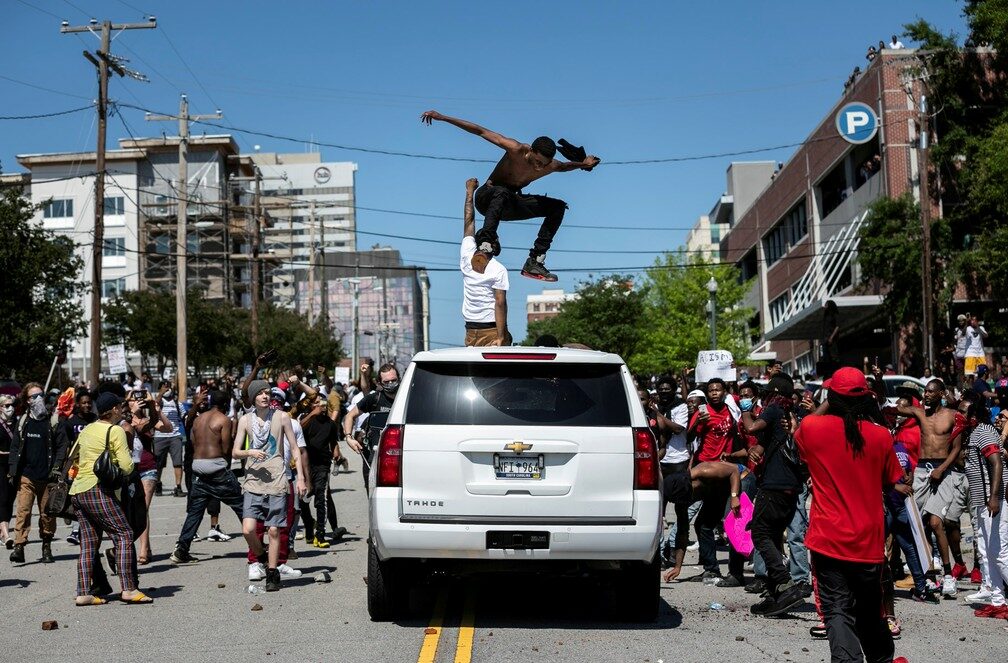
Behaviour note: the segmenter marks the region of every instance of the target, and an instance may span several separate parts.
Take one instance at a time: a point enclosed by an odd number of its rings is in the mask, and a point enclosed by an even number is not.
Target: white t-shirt
[[[986,333],[983,327],[979,325],[975,328],[969,325],[966,329],[967,344],[966,353],[966,357],[985,357],[982,332]]]
[[[893,39],[889,44],[889,49],[901,49],[905,48],[904,44],[897,39]]]
[[[462,314],[464,321],[470,322],[489,323],[495,322],[495,299],[494,290],[508,291],[509,287],[508,273],[505,267],[494,258],[490,259],[483,274],[474,271],[471,266],[471,260],[476,250],[475,238],[468,236],[462,240],[460,266],[463,276],[463,295]]]
[[[682,402],[671,410],[668,418],[674,423],[683,427],[684,430],[680,433],[671,435],[667,441],[666,452],[661,461],[663,463],[679,463],[688,461],[690,457],[690,451],[687,444],[686,431],[689,419],[688,412],[688,407],[686,403]]]

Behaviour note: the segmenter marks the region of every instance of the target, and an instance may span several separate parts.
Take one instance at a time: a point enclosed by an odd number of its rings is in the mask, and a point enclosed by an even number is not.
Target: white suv
[[[370,477],[369,515],[368,606],[372,620],[388,620],[407,610],[410,588],[426,570],[471,568],[501,571],[557,570],[558,565],[610,573],[620,600],[622,616],[645,622],[657,618],[659,599],[659,566],[657,548],[661,533],[662,494],[656,446],[627,367],[618,355],[563,348],[449,348],[416,354],[405,374],[373,459]]]

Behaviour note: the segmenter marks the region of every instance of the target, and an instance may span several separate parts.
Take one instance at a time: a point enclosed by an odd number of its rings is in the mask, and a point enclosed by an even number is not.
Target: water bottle
[[[247,589],[247,593],[254,595],[261,595],[265,593],[265,589],[254,585],[249,585]]]
[[[716,602],[709,603],[709,610],[716,611],[721,611],[725,609],[725,607],[723,604]]]

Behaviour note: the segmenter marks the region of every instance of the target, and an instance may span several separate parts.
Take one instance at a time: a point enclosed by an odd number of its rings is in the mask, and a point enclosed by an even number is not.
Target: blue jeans
[[[787,529],[787,542],[789,550],[789,571],[791,578],[794,582],[810,582],[811,578],[808,551],[804,544],[809,522],[806,505],[809,492],[806,484],[802,484],[797,499],[797,508],[794,516]]]
[[[912,529],[910,524],[908,511],[904,509],[895,514],[887,507],[886,512],[886,526],[887,532],[891,533],[903,554],[910,571],[917,592],[923,594],[926,590],[926,583],[925,576],[914,541]]]

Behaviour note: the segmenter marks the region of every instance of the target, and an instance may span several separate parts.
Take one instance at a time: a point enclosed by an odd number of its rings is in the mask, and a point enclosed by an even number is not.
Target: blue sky
[[[567,224],[618,227],[622,229],[561,227],[553,248],[583,250],[587,253],[550,253],[549,268],[607,271],[648,266],[658,251],[677,248],[698,216],[707,213],[724,189],[729,157],[649,165],[605,165],[605,161],[696,156],[801,142],[837,100],[854,65],[864,66],[867,46],[902,30],[902,25],[922,16],[944,31],[965,32],[961,2],[899,0],[845,5],[821,2],[506,2],[213,2],[130,0],[5,0],[4,70],[0,74],[0,116],[60,111],[85,104],[96,95],[93,69],[80,52],[97,46],[94,37],[59,34],[59,20],[81,25],[92,17],[128,23],[155,13],[159,28],[121,33],[112,48],[151,78],[150,84],[116,78],[110,85],[110,98],[164,112],[177,111],[179,91],[189,95],[192,113],[223,109],[227,125],[345,145],[494,160],[500,155],[492,145],[447,125],[421,126],[419,113],[432,108],[527,141],[541,134],[570,139],[602,157],[604,164],[591,173],[554,174],[526,189],[568,200]],[[358,206],[460,216],[466,177],[486,178],[492,165],[402,158],[322,148],[323,159],[356,161]],[[51,119],[0,122],[0,157],[4,172],[18,171],[17,153],[94,149],[93,113],[83,112]],[[462,343],[460,274],[432,271],[432,339],[436,345]],[[460,238],[462,222],[358,211],[358,230],[448,240]],[[395,247],[412,263],[443,269],[457,265],[457,246],[358,236],[362,249],[380,241]],[[528,250],[506,250],[501,257],[512,271],[509,322],[516,340],[525,337],[525,297],[544,286],[517,274]],[[242,151],[304,151],[305,145],[237,134]],[[535,237],[535,226],[503,225],[503,244],[527,248]],[[139,135],[156,131],[139,110],[122,109],[127,123]],[[570,290],[589,272],[562,272],[559,285]],[[737,159],[786,160],[792,150],[776,150]],[[109,145],[127,134],[119,119],[109,121]],[[629,225],[662,230],[628,230]]]

